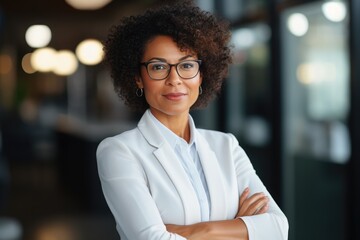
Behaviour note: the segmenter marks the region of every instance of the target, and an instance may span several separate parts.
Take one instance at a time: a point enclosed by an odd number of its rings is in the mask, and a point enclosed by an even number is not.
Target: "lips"
[[[179,100],[183,97],[187,95],[184,93],[167,93],[169,94],[164,94],[163,96],[170,100]]]

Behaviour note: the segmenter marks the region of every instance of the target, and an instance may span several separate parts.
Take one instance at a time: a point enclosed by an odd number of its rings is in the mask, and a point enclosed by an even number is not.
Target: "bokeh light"
[[[1,75],[5,75],[9,73],[10,73],[13,68],[13,65],[12,60],[10,56],[6,54],[1,54],[0,57],[0,73]]]
[[[94,10],[99,9],[105,6],[111,2],[113,0],[65,0],[69,5],[76,9],[83,10]]]
[[[52,36],[52,35],[51,31],[49,27],[45,25],[31,25],[27,30],[25,34],[25,38],[27,43],[30,47],[37,48],[41,48],[47,46],[51,40]]]
[[[309,23],[307,18],[304,14],[298,13],[294,13],[289,16],[287,24],[289,29],[292,34],[299,37],[305,35],[307,32],[309,27]]]
[[[340,22],[344,20],[346,16],[347,12],[345,4],[343,2],[335,1],[328,1],[330,2],[325,2],[322,6],[322,10],[326,18],[331,21],[336,22]]]
[[[86,65],[95,65],[101,62],[103,58],[103,46],[101,42],[95,39],[88,39],[79,43],[77,47],[76,48],[76,55],[80,62]]]
[[[326,81],[336,81],[337,71],[336,65],[335,67],[333,63],[321,62],[306,62],[299,65],[296,72],[297,78],[299,82],[305,85],[314,84]]]
[[[78,66],[78,62],[75,55],[72,51],[68,50],[59,50],[56,55],[56,60],[54,65],[53,72],[58,75],[67,76],[72,74],[76,71]]]
[[[32,53],[28,53],[24,55],[22,59],[22,67],[23,71],[29,74],[35,73],[37,71],[32,67],[31,62],[31,57]]]
[[[235,47],[240,48],[248,48],[254,45],[256,40],[256,38],[254,30],[247,28],[242,28],[233,32],[233,39]]]
[[[57,51],[52,48],[46,47],[48,48],[40,48],[35,50],[31,55],[31,60],[30,58],[31,65],[34,69],[40,72],[48,72],[53,70],[56,58],[56,52]]]

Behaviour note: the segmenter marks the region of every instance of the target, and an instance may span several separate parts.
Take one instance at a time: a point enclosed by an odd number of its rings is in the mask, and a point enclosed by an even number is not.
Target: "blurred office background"
[[[247,152],[261,178],[288,217],[290,225],[290,240],[326,240],[360,239],[360,129],[358,124],[360,120],[360,0],[196,0],[200,7],[230,21],[233,34],[234,58],[222,95],[206,109],[192,112],[198,126],[233,133]],[[47,0],[0,0],[0,236],[0,240],[77,240],[118,239],[114,222],[103,198],[97,175],[95,152],[98,143],[107,136],[114,135],[135,126],[139,116],[127,110],[113,91],[108,70],[101,63],[101,44],[109,28],[123,16],[137,13],[162,2],[155,0],[108,0],[98,4],[94,1]],[[79,6],[81,2],[95,4],[91,6]],[[100,48],[100,61],[96,52]]]

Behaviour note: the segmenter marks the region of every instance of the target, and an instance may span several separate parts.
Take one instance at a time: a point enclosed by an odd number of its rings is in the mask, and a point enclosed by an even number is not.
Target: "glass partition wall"
[[[348,41],[349,36],[347,7],[346,2],[338,1],[320,1],[297,6],[286,9],[281,14],[282,58],[282,75],[283,101],[282,105],[283,117],[283,178],[284,208],[291,223],[290,234],[290,239],[344,239],[346,226],[346,165],[350,157],[351,150],[349,132],[347,123],[350,107],[350,71]]]
[[[231,45],[233,49],[234,61],[230,68],[228,76],[223,87],[221,96],[208,107],[204,110],[196,111],[192,113],[199,127],[218,129],[222,131],[233,133],[237,138],[241,146],[245,149],[258,173],[265,184],[273,195],[276,200],[280,202],[279,185],[278,176],[280,175],[278,165],[281,161],[272,158],[272,137],[271,120],[272,108],[270,56],[270,51],[271,29],[268,23],[266,11],[267,11],[267,2],[263,0],[229,0],[225,1],[215,0],[198,0],[197,3],[202,8],[213,12],[221,17],[230,21],[232,34]],[[275,160],[278,164],[273,164]]]
[[[359,0],[351,0],[353,7],[345,0],[272,0],[268,1],[236,0],[198,0],[200,6],[230,20],[232,28],[232,44],[234,48],[234,62],[230,69],[221,97],[214,102],[208,110],[195,114],[202,126],[233,133],[247,152],[256,170],[287,216],[290,224],[289,240],[337,239],[357,239],[352,237],[359,222],[357,202],[359,194],[358,184],[351,183],[360,177],[355,177],[359,170],[349,170],[349,166],[358,169],[359,164],[355,158],[359,155],[353,140],[359,138],[358,126],[356,122],[358,115],[354,107],[358,105],[359,93],[358,84],[353,73],[359,73],[353,52],[359,45],[356,23],[351,23],[350,11],[353,19],[358,19]]]
[[[229,76],[224,87],[225,98],[223,99],[225,108],[224,131],[231,132],[237,137],[241,145],[245,149],[258,173],[274,196],[279,201],[277,184],[274,180],[276,171],[271,147],[272,139],[271,119],[272,111],[271,99],[272,95],[271,89],[270,48],[271,30],[268,23],[261,21],[234,26],[232,33],[232,42],[234,57],[234,62],[229,71]]]

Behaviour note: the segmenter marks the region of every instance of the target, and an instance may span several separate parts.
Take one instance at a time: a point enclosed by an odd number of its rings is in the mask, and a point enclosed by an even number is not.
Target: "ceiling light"
[[[56,57],[56,50],[55,50],[51,48],[42,48],[35,50],[31,55],[31,60],[30,58],[31,65],[34,69],[40,72],[47,72],[52,71],[55,63]]]
[[[99,41],[95,39],[89,39],[82,41],[76,48],[76,56],[78,57],[79,61],[86,65],[95,65],[101,62],[103,58],[103,46],[100,41]]]
[[[27,43],[30,47],[37,48],[39,48],[47,46],[51,40],[52,35],[49,27],[45,25],[31,25],[27,30],[25,34],[25,38]]]
[[[335,1],[331,1],[329,2],[325,2],[322,6],[322,10],[326,18],[331,21],[336,22],[340,22],[344,20],[346,16],[347,13],[345,4],[343,2]]]
[[[304,14],[298,13],[294,13],[289,16],[287,24],[290,31],[293,35],[298,36],[302,36],[306,34],[308,30],[309,26],[309,23],[307,18]]]
[[[53,72],[58,75],[67,76],[72,74],[76,71],[78,66],[78,62],[75,55],[72,51],[68,50],[59,50],[56,55],[56,60],[54,65]]]
[[[24,71],[25,72],[29,74],[35,73],[37,71],[32,67],[31,62],[31,57],[32,53],[28,53],[23,56],[21,66],[22,64],[22,68]]]
[[[111,2],[113,0],[65,0],[69,5],[76,9],[81,10],[94,10],[99,9],[105,6]]]

